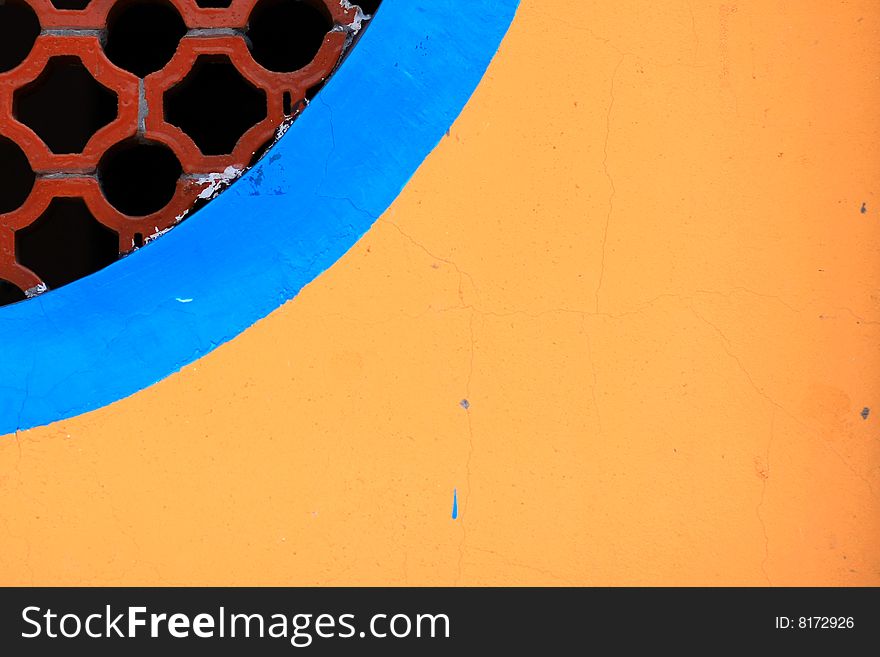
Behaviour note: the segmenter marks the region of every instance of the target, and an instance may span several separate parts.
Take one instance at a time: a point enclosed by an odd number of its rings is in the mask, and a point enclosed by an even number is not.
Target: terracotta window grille
[[[317,0],[0,0],[0,305],[17,302],[88,275],[149,242],[177,224],[261,157],[324,85],[379,6],[379,1]]]

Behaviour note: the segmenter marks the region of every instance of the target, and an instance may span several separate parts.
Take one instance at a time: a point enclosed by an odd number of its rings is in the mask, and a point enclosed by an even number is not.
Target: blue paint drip
[[[863,420],[867,420],[869,416],[870,412],[870,408],[868,407],[864,407],[861,412],[860,414]]]
[[[463,409],[468,410],[470,407],[470,403],[468,399],[462,399],[460,403],[460,405]]]
[[[454,493],[452,511],[452,519],[455,520],[458,518],[458,506],[457,493],[457,489],[454,489]]]
[[[154,384],[230,340],[293,297],[351,248],[394,200],[429,153],[439,143],[475,90],[513,19],[519,0],[403,0],[386,2],[365,35],[319,95],[267,156],[220,196],[168,234],[97,273],[29,301],[0,308],[0,436],[98,409]]]

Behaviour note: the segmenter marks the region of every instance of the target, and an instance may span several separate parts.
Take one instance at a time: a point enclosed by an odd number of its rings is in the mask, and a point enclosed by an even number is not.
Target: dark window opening
[[[25,3],[18,0],[10,0],[0,4],[0,73],[13,69],[23,62],[30,52],[40,32],[40,23],[33,9]]]
[[[81,10],[87,8],[90,3],[90,0],[51,0],[53,6],[59,9],[66,10]]]
[[[19,263],[32,270],[51,288],[57,288],[101,269],[118,259],[119,253],[119,238],[116,232],[99,223],[91,213],[83,200],[79,198],[54,198],[46,210],[34,223],[16,232],[15,237],[16,258]]]
[[[280,72],[289,72],[299,70],[311,62],[319,50],[326,35],[333,27],[332,20],[322,5],[315,5],[304,0],[261,0],[255,7],[250,16],[248,34],[251,44],[251,52],[256,61],[268,70]]]
[[[108,202],[121,212],[132,217],[145,216],[161,210],[173,199],[182,170],[181,165],[171,148],[156,142],[128,140],[113,147],[102,159],[98,167],[98,179],[103,193]]]
[[[165,94],[165,115],[168,122],[184,131],[205,155],[218,155],[231,153],[244,133],[267,117],[267,97],[264,91],[255,87],[241,75],[227,56],[200,56],[187,77]]]
[[[112,62],[121,68],[142,77],[162,69],[172,58],[177,49],[180,40],[187,32],[186,25],[176,9],[170,3],[154,0],[139,0],[135,2],[119,2],[108,17],[105,53]]]
[[[375,14],[381,4],[381,0],[357,0],[355,4],[359,5],[364,13],[371,16]]]
[[[53,153],[60,154],[81,153],[93,135],[116,118],[118,110],[117,95],[96,81],[78,57],[61,56],[51,58],[41,74],[34,82],[14,92],[13,111],[18,119],[34,131]]]
[[[26,296],[25,293],[13,284],[0,278],[0,306],[7,305],[25,300]]]
[[[35,176],[26,155],[16,143],[0,135],[0,186],[0,213],[7,213],[17,209],[26,201],[35,183]]]

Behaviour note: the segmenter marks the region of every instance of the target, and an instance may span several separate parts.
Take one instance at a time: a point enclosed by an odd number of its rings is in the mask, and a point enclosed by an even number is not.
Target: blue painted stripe
[[[340,258],[384,212],[457,117],[481,79],[513,17],[518,0],[385,0],[372,26],[331,81],[267,157],[226,192],[168,234],[107,269],[31,301],[0,309],[0,435],[62,419],[107,405],[159,381],[231,339],[288,300]]]

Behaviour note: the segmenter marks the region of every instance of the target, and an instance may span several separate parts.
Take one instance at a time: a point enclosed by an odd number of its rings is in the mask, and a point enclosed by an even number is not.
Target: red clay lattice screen
[[[378,1],[352,3],[344,0],[29,0],[0,0],[0,306],[55,288],[100,269],[166,231],[258,159],[326,81]]]

